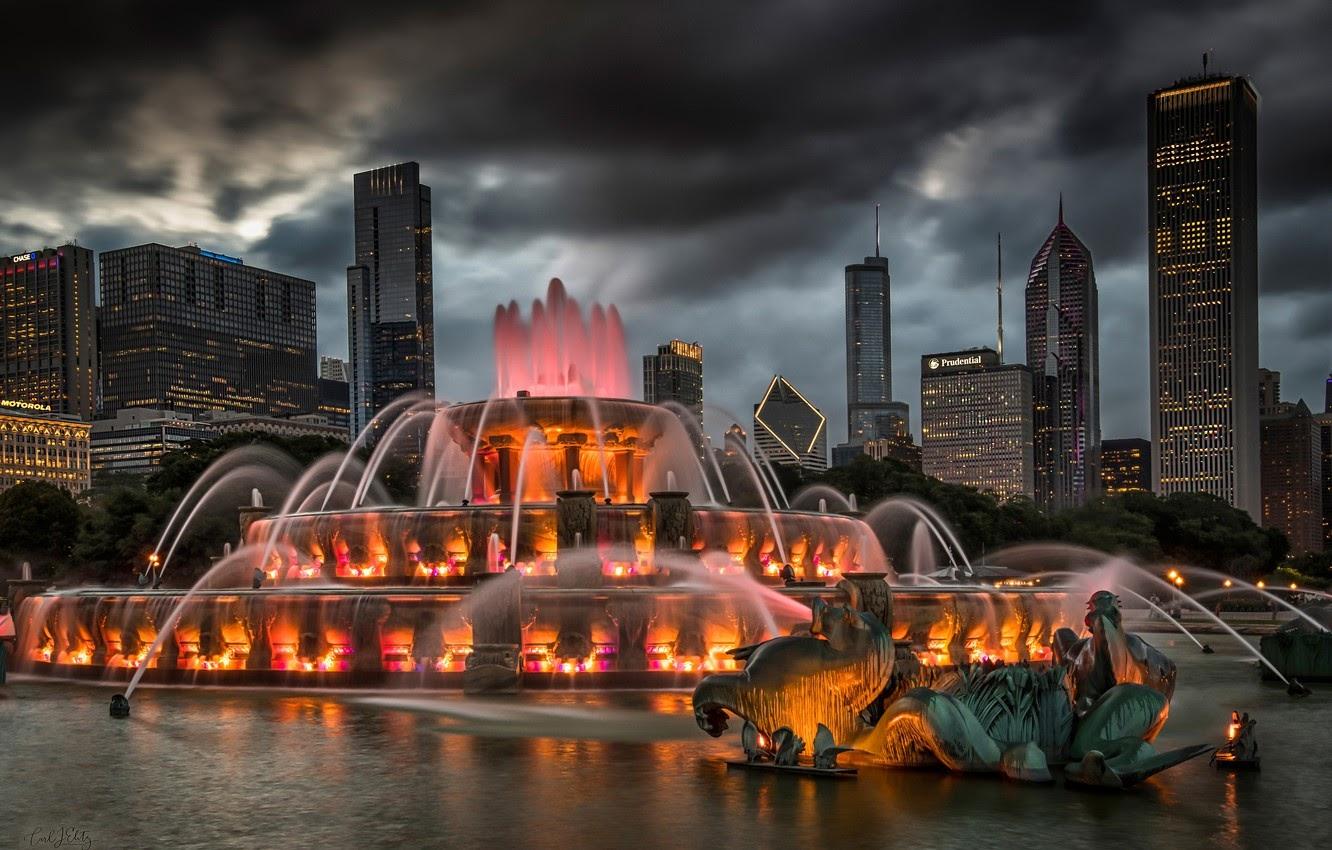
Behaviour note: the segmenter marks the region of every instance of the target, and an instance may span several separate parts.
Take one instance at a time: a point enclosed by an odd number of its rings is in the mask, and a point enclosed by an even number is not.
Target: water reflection
[[[1322,811],[1332,787],[1323,759],[1326,708],[1322,695],[1292,702],[1277,688],[1260,685],[1252,666],[1223,651],[1212,657],[1176,650],[1181,682],[1162,747],[1221,738],[1230,707],[1246,709],[1263,721],[1264,772],[1260,775],[1221,775],[1199,759],[1125,794],[1109,795],[934,773],[866,770],[853,781],[820,781],[726,769],[721,760],[736,755],[735,739],[675,734],[692,723],[688,693],[529,693],[506,702],[526,724],[534,711],[584,712],[618,724],[624,717],[652,720],[637,740],[507,736],[499,723],[473,731],[456,718],[361,703],[361,695],[147,689],[138,699],[131,720],[112,724],[105,716],[106,689],[13,679],[0,701],[0,728],[12,731],[0,776],[11,821],[0,827],[0,846],[14,845],[24,829],[71,821],[91,832],[98,846],[259,846],[295,842],[301,846],[589,846],[678,847],[717,842],[752,845],[886,846],[1086,846],[1128,835],[1150,836],[1155,846],[1240,846],[1253,834],[1303,844],[1319,830],[1306,819]],[[486,704],[449,696],[462,706]]]

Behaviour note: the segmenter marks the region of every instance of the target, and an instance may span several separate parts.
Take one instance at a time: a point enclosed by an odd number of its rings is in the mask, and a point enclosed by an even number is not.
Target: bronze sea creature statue
[[[697,685],[693,697],[695,719],[702,730],[717,738],[727,729],[726,715],[728,711],[753,725],[762,739],[771,742],[778,731],[786,728],[803,742],[812,742],[823,724],[838,744],[851,741],[865,730],[858,716],[880,696],[889,682],[893,668],[893,643],[887,628],[875,615],[815,600],[809,636],[783,636],[730,651],[732,656],[746,662],[742,671],[710,674]]]
[[[1174,663],[1139,637],[1123,631],[1117,597],[1103,590],[1091,596],[1085,621],[1089,635],[1081,639],[1065,628],[1054,635],[1054,665],[1044,670],[1020,664],[988,670],[970,665],[933,677],[930,687],[910,687],[895,696],[872,725],[866,719],[879,713],[866,710],[884,698],[893,670],[893,649],[887,628],[871,614],[816,603],[810,637],[783,637],[734,651],[747,662],[743,671],[705,677],[694,693],[695,716],[701,728],[717,737],[725,730],[727,710],[746,720],[745,749],[750,758],[771,757],[774,736],[792,734],[806,741],[819,736],[814,762],[835,763],[836,752],[851,748],[860,762],[895,767],[938,765],[958,772],[991,772],[1026,781],[1052,781],[1051,764],[1063,764],[1067,782],[1120,789],[1212,749],[1207,744],[1158,754],[1151,745],[1166,720],[1175,683]]]

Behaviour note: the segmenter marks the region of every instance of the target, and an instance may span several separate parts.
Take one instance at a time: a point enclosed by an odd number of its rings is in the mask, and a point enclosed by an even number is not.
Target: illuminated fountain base
[[[589,588],[543,587],[512,572],[465,587],[396,587],[200,591],[186,603],[180,621],[144,671],[144,682],[263,686],[458,688],[493,691],[520,688],[687,687],[704,674],[743,667],[728,651],[796,628],[815,601],[854,605],[886,620],[898,651],[925,665],[951,666],[973,662],[1048,662],[1051,635],[1064,623],[1064,593],[1050,590],[988,590],[979,588],[891,589],[881,574],[853,574],[833,586],[765,587],[760,596],[671,585]],[[184,598],[181,591],[88,590],[31,596],[20,603],[17,669],[34,674],[118,681],[129,679],[146,657],[161,624]]]

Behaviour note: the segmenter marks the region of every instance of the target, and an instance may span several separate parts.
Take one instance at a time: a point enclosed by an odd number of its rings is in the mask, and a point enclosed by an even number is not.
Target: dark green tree
[[[1154,523],[1150,517],[1129,510],[1121,498],[1104,497],[1093,500],[1082,506],[1063,511],[1051,521],[1053,536],[1062,541],[1095,549],[1109,554],[1126,555],[1146,563],[1157,562],[1163,554],[1155,533]]]
[[[71,556],[79,534],[80,507],[68,491],[45,482],[23,481],[0,493],[0,560],[16,562],[29,561],[36,577],[52,577],[65,574],[71,565]]]

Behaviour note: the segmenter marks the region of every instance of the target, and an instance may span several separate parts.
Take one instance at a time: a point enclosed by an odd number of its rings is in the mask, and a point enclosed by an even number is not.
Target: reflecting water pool
[[[66,828],[65,846],[103,847],[549,847],[828,846],[987,846],[1100,847],[1143,844],[1164,847],[1306,846],[1327,836],[1326,803],[1332,796],[1327,685],[1305,700],[1292,700],[1278,686],[1260,684],[1253,664],[1231,646],[1205,657],[1183,639],[1150,635],[1179,664],[1179,685],[1160,748],[1222,740],[1231,707],[1256,715],[1264,770],[1257,774],[1221,774],[1198,758],[1123,794],[1106,794],[936,773],[865,770],[854,781],[820,780],[729,770],[721,761],[739,754],[735,734],[713,741],[695,728],[687,692],[530,692],[502,702],[431,693],[377,695],[157,688],[140,690],[129,721],[107,717],[111,689],[14,677],[0,691],[4,754],[0,761],[0,846],[31,847]]]

